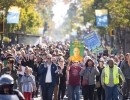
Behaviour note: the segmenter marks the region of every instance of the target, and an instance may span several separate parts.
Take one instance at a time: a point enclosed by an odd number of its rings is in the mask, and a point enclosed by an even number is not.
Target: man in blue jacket
[[[40,79],[40,83],[42,91],[42,99],[45,100],[52,100],[54,88],[56,84],[56,78],[57,80],[56,76],[57,78],[56,74],[57,66],[53,63],[52,62],[52,56],[53,55],[49,54],[48,53],[46,63],[40,65],[39,69]]]

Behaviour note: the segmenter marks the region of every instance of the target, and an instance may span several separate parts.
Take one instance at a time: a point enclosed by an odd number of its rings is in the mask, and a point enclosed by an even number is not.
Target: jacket
[[[46,85],[45,84],[45,82],[47,71],[47,64],[46,63],[44,64],[42,63],[39,68],[38,70],[39,74],[39,78],[40,76],[39,80],[39,84],[42,86]],[[52,81],[52,85],[55,86],[56,84],[57,76],[55,72],[57,70],[57,66],[56,65],[52,63],[51,65],[51,69]]]
[[[3,68],[1,74],[1,75],[5,74],[9,74],[13,77],[14,81],[14,87],[16,90],[17,86],[17,81],[18,77],[17,70],[15,67],[16,66],[11,67],[14,68],[10,71],[8,67]]]
[[[93,85],[96,84],[96,76],[100,75],[100,73],[98,69],[98,68],[91,67],[91,68],[86,67],[86,69],[82,71],[81,69],[80,74],[82,77],[83,75],[83,79],[87,79],[89,81],[89,85]]]
[[[129,75],[130,71],[130,66],[129,66],[127,61],[123,60],[125,61],[122,61],[120,68],[121,69],[123,73],[125,78],[128,79],[130,79],[130,73]]]

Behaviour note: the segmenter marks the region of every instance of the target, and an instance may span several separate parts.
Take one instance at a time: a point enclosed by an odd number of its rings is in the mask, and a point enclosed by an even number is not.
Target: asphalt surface
[[[41,100],[40,93],[40,89],[39,92],[38,98],[34,98],[34,100]],[[81,94],[81,90],[80,92],[80,100],[83,100],[83,96]],[[65,95],[63,100],[68,100],[68,99],[67,95],[66,95]],[[66,93],[67,94],[67,90]]]

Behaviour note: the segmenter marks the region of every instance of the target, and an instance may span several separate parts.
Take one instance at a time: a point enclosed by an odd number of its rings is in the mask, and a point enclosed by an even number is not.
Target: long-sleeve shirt
[[[21,82],[22,84],[22,92],[33,92],[33,91],[35,84],[33,79],[31,75],[26,75],[22,76]]]
[[[114,84],[113,75],[113,68],[110,68],[110,72],[109,83],[107,84],[104,83],[105,73],[105,69],[103,69],[101,76],[101,83],[103,86],[106,85],[110,87],[112,87],[116,84]],[[125,80],[124,76],[120,68],[118,66],[118,71],[119,75],[123,78],[121,78],[124,83]]]
[[[100,73],[98,69],[99,68],[89,67],[91,68],[87,67],[85,70],[81,70],[80,73],[81,76],[83,76],[83,79],[87,79],[89,83],[89,85],[93,85],[96,84],[96,74],[97,76],[101,74]]]
[[[122,61],[120,68],[121,69],[123,73],[125,78],[128,79],[130,79],[130,66],[129,66],[127,61],[123,60],[125,61]]]

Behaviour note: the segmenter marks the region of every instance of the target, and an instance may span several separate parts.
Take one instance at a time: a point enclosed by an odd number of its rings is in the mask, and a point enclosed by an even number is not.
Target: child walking
[[[36,88],[34,89],[33,88],[32,96],[32,100],[34,100],[34,95],[37,87],[36,87],[35,76],[32,74],[33,72],[32,68],[29,68],[30,72],[29,72],[31,77],[32,77],[33,80]]]
[[[30,74],[30,70],[28,66],[25,68],[25,74],[26,75],[22,76],[21,82],[22,86],[22,91],[25,98],[25,100],[32,100],[32,93],[35,88],[36,88],[35,85],[34,81],[31,75]]]

